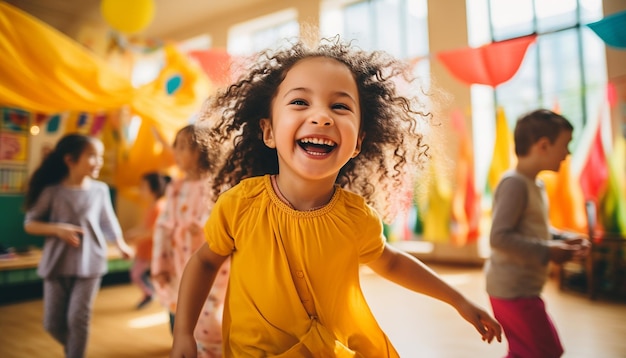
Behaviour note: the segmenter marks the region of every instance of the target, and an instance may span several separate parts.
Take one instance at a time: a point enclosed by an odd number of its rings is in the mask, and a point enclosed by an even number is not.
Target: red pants
[[[553,358],[560,357],[564,351],[555,328],[545,309],[545,305],[541,297],[532,297],[512,299],[502,299],[490,297],[490,301],[495,317],[503,328],[509,347],[507,358]]]

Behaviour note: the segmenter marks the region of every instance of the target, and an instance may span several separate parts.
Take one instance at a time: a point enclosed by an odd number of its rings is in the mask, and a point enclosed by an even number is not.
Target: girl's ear
[[[357,140],[356,146],[352,156],[352,158],[355,158],[360,153],[361,149],[362,143],[365,137],[365,132],[361,132]]]
[[[70,167],[74,162],[70,154],[66,154],[63,158],[63,160],[64,164],[68,167]]]
[[[260,120],[260,126],[262,131],[263,139],[264,142],[267,147],[272,148],[276,148],[276,144],[274,139],[273,132],[270,119],[264,118]]]

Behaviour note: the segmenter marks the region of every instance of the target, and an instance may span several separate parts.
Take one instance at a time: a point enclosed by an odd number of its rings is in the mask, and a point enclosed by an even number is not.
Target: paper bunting
[[[203,70],[212,82],[218,86],[226,85],[230,83],[231,79],[231,57],[225,49],[211,49],[210,50],[200,51],[191,51],[187,54],[198,61]]]
[[[60,126],[61,116],[60,114],[56,114],[52,116],[51,116],[47,123],[46,128],[46,133],[53,133],[57,132]]]
[[[442,52],[436,56],[452,74],[457,79],[467,84],[481,84],[495,87],[500,84],[507,81],[513,77],[519,68],[525,55],[527,48],[536,40],[536,35],[532,35],[514,39],[493,43],[477,48],[467,48]]]
[[[606,17],[599,21],[586,25],[591,29],[608,45],[620,49],[626,49],[626,10]]]

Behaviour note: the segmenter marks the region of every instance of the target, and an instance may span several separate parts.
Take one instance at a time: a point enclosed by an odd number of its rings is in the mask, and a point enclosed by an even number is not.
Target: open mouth
[[[327,154],[331,152],[336,148],[336,144],[332,141],[327,139],[317,138],[304,138],[297,141],[298,145],[306,152],[311,155],[323,155]]]

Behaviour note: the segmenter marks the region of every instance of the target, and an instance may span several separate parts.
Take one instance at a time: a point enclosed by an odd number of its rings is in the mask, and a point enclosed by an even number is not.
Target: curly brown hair
[[[336,38],[323,39],[316,48],[308,48],[303,41],[295,41],[290,47],[274,51],[267,50],[257,55],[250,64],[247,73],[236,82],[209,100],[200,116],[199,122],[214,122],[206,138],[215,150],[222,150],[223,161],[218,167],[213,184],[215,196],[246,178],[279,173],[277,151],[264,145],[260,123],[262,118],[271,118],[271,103],[287,73],[295,64],[304,59],[314,57],[331,58],[344,64],[352,71],[358,90],[361,112],[361,129],[365,134],[360,154],[346,163],[340,171],[336,180],[337,184],[363,196],[367,202],[388,218],[392,213],[391,206],[396,206],[397,194],[411,198],[406,189],[412,189],[412,180],[422,162],[428,155],[427,146],[423,142],[423,136],[418,130],[421,121],[429,120],[432,115],[426,112],[416,96],[404,96],[399,93],[400,83],[404,83],[406,88],[415,80],[407,64],[381,51],[366,52]]]

